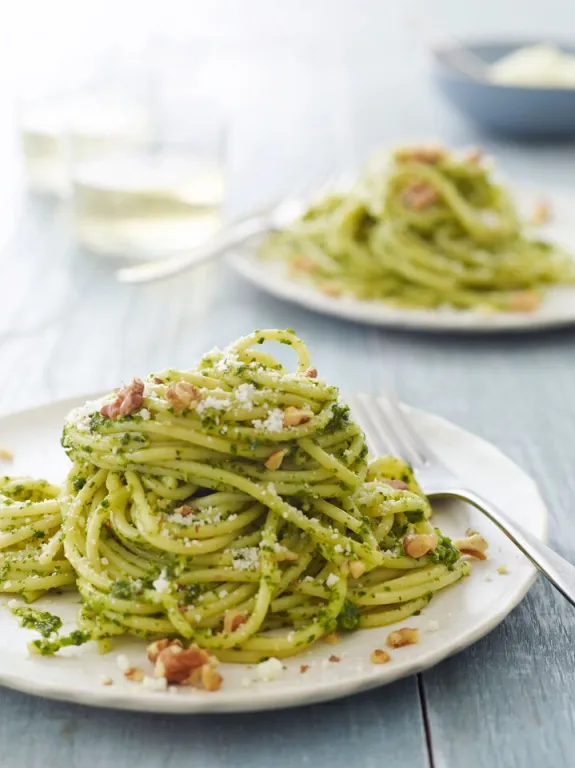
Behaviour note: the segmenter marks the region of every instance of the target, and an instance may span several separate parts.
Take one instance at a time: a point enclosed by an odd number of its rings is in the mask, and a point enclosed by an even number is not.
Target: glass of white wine
[[[198,107],[195,119],[185,119],[185,130],[171,131],[159,122],[151,139],[135,144],[109,145],[87,155],[81,152],[72,137],[70,141],[70,173],[73,221],[77,240],[82,247],[97,255],[128,260],[153,260],[195,247],[203,242],[220,227],[223,207],[226,196],[226,148],[224,119],[217,113]]]
[[[150,135],[149,114],[136,103],[131,104],[124,101],[74,95],[66,98],[45,99],[21,108],[20,121],[21,140],[29,187],[33,191],[65,198],[69,192],[68,146],[72,136],[78,156],[86,157],[104,147],[135,144],[147,140]]]

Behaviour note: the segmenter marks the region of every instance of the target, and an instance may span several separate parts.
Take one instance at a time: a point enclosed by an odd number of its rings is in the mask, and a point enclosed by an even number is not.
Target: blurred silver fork
[[[377,455],[391,453],[399,456],[412,465],[422,488],[428,497],[450,497],[468,502],[484,514],[504,532],[507,536],[571,604],[575,606],[575,566],[544,544],[518,524],[509,520],[497,507],[473,490],[468,488],[444,463],[416,431],[402,407],[394,396],[387,393],[385,399],[362,394],[346,398],[364,429],[370,449]]]
[[[226,225],[201,245],[158,261],[148,262],[120,269],[116,273],[117,281],[124,283],[145,283],[167,278],[211,260],[222,256],[232,248],[244,243],[253,237],[284,228],[304,213],[313,202],[337,186],[340,177],[330,172],[319,185],[317,176],[309,175],[299,186],[299,190],[286,199],[233,221]]]

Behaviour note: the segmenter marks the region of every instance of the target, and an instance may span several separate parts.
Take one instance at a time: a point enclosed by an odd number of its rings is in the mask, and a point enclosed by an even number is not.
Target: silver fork
[[[146,283],[168,278],[213,259],[222,256],[232,248],[242,244],[254,237],[284,228],[306,212],[312,203],[337,186],[342,179],[331,171],[318,186],[317,176],[308,175],[299,186],[299,192],[294,191],[290,197],[256,212],[232,221],[198,247],[178,253],[166,259],[144,263],[120,269],[116,273],[116,279],[122,283]]]
[[[346,398],[364,429],[371,450],[377,455],[393,453],[407,461],[412,465],[423,490],[430,497],[450,497],[468,502],[484,514],[503,531],[506,535],[571,604],[575,606],[575,566],[540,541],[518,524],[512,521],[492,503],[473,490],[468,488],[444,463],[416,431],[402,407],[394,396],[386,393],[386,400],[367,395],[359,395]]]

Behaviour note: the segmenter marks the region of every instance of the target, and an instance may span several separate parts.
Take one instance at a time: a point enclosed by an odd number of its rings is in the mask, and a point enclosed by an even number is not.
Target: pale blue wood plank
[[[255,714],[196,717],[149,715],[90,709],[37,699],[14,692],[0,691],[0,742],[3,746],[0,762],[3,768],[59,768],[64,765],[79,768],[122,768],[130,766],[141,768],[188,768],[194,766],[205,768],[288,768],[329,766],[333,768],[379,768],[383,764],[388,768],[424,768],[428,765],[421,717],[418,711],[415,677],[382,690],[315,707]]]
[[[567,768],[573,765],[573,745],[575,738],[575,678],[573,674],[573,636],[575,625],[572,609],[542,582],[536,586],[522,605],[493,633],[468,650],[445,662],[424,675],[424,690],[431,732],[435,768],[450,768],[461,763],[461,756],[465,754],[465,765],[471,768],[492,768],[496,766],[552,766]]]
[[[464,753],[468,768],[491,768],[495,765],[542,766],[572,766],[575,735],[575,690],[573,639],[575,632],[575,611],[542,580],[499,629],[471,648],[423,675],[435,768],[447,768],[458,763]],[[438,411],[496,443],[536,478],[550,507],[550,542],[562,554],[575,563],[575,520],[573,516],[574,480],[572,466],[575,414],[572,387],[575,380],[574,331],[570,329],[535,336],[469,340],[462,338],[445,339],[428,348],[422,339],[407,338],[401,348],[396,340],[387,340],[401,383],[401,389],[412,402]],[[427,387],[419,386],[413,375],[421,367],[427,370]]]

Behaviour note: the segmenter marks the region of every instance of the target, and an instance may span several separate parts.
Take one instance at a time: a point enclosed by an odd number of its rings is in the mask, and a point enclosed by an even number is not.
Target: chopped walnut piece
[[[474,164],[479,164],[483,157],[483,151],[478,147],[470,147],[465,154],[464,161]]]
[[[419,630],[416,628],[411,628],[406,627],[393,631],[387,636],[387,645],[392,648],[398,648],[412,644],[417,644],[419,641]]]
[[[139,667],[128,667],[123,673],[125,678],[133,682],[141,682],[144,678],[145,674],[143,669]]]
[[[342,294],[342,290],[341,286],[334,282],[325,281],[318,286],[321,292],[328,296],[333,297],[338,297]]]
[[[318,377],[318,372],[316,368],[308,368],[303,375],[305,377],[314,379]]]
[[[429,534],[409,534],[403,538],[403,547],[406,554],[411,557],[416,558],[422,557],[436,549],[438,544],[438,537],[436,533]]]
[[[296,426],[309,422],[313,416],[313,412],[310,410],[297,408],[293,406],[287,406],[284,411],[283,422],[283,427]]]
[[[231,609],[224,612],[223,631],[229,633],[233,632],[241,625],[247,621],[247,616],[242,612],[235,609]]]
[[[485,553],[488,547],[488,542],[480,535],[476,533],[461,539],[459,539],[454,542],[454,546],[462,553],[481,560],[487,559]]]
[[[366,571],[366,567],[364,563],[360,561],[350,561],[349,564],[349,571],[353,579],[357,579],[361,577]]]
[[[332,645],[339,644],[341,640],[340,635],[336,632],[330,632],[324,636],[324,641],[329,644]]]
[[[188,505],[182,505],[174,510],[174,513],[180,515],[185,518],[193,514],[194,510]]]
[[[283,546],[274,551],[274,558],[275,562],[294,562],[299,559],[297,553],[294,552]]]
[[[409,490],[408,484],[401,480],[397,479],[392,479],[384,478],[383,482],[395,489],[400,490]]]
[[[333,663],[337,663],[341,661],[341,658],[336,655],[333,654],[329,656],[329,662]]]
[[[300,674],[303,674],[309,670],[310,666],[306,664],[302,665],[299,667]]]
[[[418,211],[426,209],[439,200],[439,194],[437,190],[428,183],[423,181],[414,181],[403,190],[401,197],[403,204],[409,209]]]
[[[194,687],[202,687],[208,691],[215,691],[219,689],[224,678],[215,670],[218,660],[214,657],[209,657],[209,661],[204,664],[200,667],[195,668],[187,679],[182,683]]]
[[[182,682],[182,685],[188,685],[192,687],[202,687],[202,667],[195,668],[191,673],[189,677]]]
[[[264,464],[266,468],[272,471],[276,471],[280,468],[282,463],[285,456],[285,451],[278,451],[271,454]]]
[[[0,448],[0,460],[7,461],[13,461],[14,457],[14,456],[13,452],[6,448]]]
[[[536,226],[540,226],[546,223],[550,220],[551,214],[550,206],[548,200],[540,199],[535,205],[531,217],[531,223]]]
[[[192,409],[196,407],[202,398],[201,390],[192,383],[185,381],[178,381],[170,384],[166,391],[166,398],[175,411],[180,413],[188,409]]]
[[[439,143],[425,145],[407,146],[397,148],[394,152],[394,157],[397,162],[413,162],[429,164],[436,164],[445,157],[445,150]]]
[[[207,663],[210,659],[209,654],[198,646],[194,644],[185,650],[180,646],[172,644],[160,652],[155,662],[154,677],[164,677],[169,683],[175,683],[180,684],[187,680],[193,671]]]
[[[113,683],[113,679],[109,676],[105,675],[101,677],[101,684],[105,686],[111,686]]]
[[[167,648],[172,645],[183,647],[181,641],[178,639],[173,640],[168,638],[162,638],[153,642],[147,646],[147,658],[151,663],[155,663],[160,653]]]
[[[526,290],[512,293],[509,298],[508,306],[511,311],[524,312],[531,312],[538,308],[541,302],[540,296],[534,291]]]
[[[223,677],[217,672],[211,664],[207,663],[201,667],[201,682],[205,690],[213,692],[219,690],[223,681]]]
[[[291,265],[293,269],[300,272],[311,273],[315,272],[318,268],[315,262],[311,259],[305,256],[297,256],[291,261]]]
[[[383,664],[388,663],[391,659],[390,654],[386,651],[382,649],[374,649],[370,655],[370,661],[374,664]]]
[[[164,380],[158,377],[154,376],[152,380],[154,384],[163,384],[164,382]]]
[[[142,408],[144,389],[144,383],[139,379],[135,378],[131,384],[125,386],[118,391],[116,399],[111,403],[105,404],[100,410],[100,414],[107,418],[114,420],[121,416],[129,415]]]

